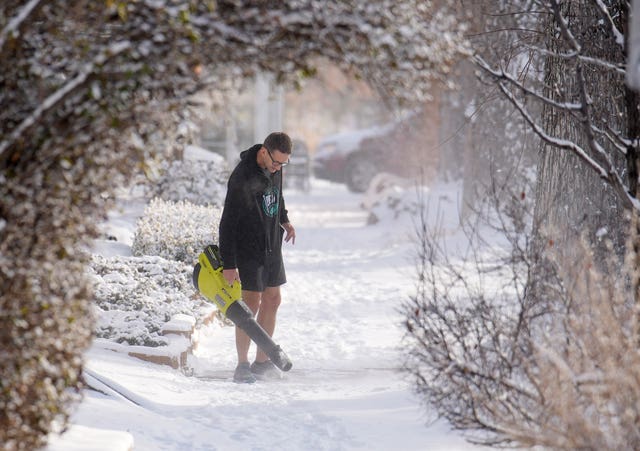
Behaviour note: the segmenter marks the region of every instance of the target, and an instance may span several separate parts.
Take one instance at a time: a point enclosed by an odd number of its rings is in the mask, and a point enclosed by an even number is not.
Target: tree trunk
[[[544,242],[568,245],[585,233],[588,242],[596,247],[603,237],[611,239],[618,252],[622,252],[627,234],[622,205],[608,185],[573,154],[565,150],[543,145],[539,156],[535,216],[536,222],[541,228],[538,232],[546,237]],[[627,102],[628,91],[624,84],[624,75],[593,65],[582,64],[582,68],[586,82],[586,88],[591,99],[591,121],[600,128],[626,131],[629,116]],[[562,4],[562,8],[569,26],[580,43],[583,53],[598,58],[622,63],[624,58],[623,50],[606,28],[600,25],[602,18],[593,3],[588,1],[575,1]],[[559,102],[580,102],[576,60],[547,55],[545,62],[545,95]],[[585,125],[580,115],[559,114],[557,110],[545,104],[543,108],[543,123],[546,133],[575,143],[588,150]],[[567,44],[561,38],[552,15],[548,15],[545,30],[549,54],[567,53]],[[601,140],[601,144],[621,173],[626,174],[624,157],[610,142]],[[626,22],[627,18],[621,16],[620,21]]]

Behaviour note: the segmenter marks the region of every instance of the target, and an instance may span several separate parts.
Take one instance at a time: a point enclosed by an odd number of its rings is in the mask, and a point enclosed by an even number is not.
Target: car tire
[[[345,181],[348,187],[352,192],[361,193],[366,191],[372,179],[378,171],[377,167],[370,157],[362,153],[358,153],[353,155],[348,162],[345,171]]]

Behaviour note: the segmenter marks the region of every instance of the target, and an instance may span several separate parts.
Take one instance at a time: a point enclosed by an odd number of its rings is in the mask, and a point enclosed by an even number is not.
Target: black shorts
[[[267,256],[264,264],[251,260],[238,262],[238,270],[241,283],[243,290],[263,292],[268,287],[276,287],[286,283],[286,276],[282,256],[280,255]]]

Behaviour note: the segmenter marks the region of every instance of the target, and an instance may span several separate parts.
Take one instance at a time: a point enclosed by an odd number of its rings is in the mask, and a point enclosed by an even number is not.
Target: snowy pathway
[[[315,181],[312,193],[285,192],[289,213],[298,235],[295,246],[285,245],[285,260],[289,282],[283,288],[283,299],[275,339],[292,359],[294,366],[283,381],[238,385],[229,381],[235,362],[233,327],[211,326],[205,330],[194,358],[190,362],[198,376],[188,377],[176,370],[147,363],[115,353],[94,349],[89,352],[88,367],[119,384],[135,403],[90,392],[74,417],[76,423],[87,426],[128,431],[134,436],[136,450],[463,450],[474,449],[440,422],[429,425],[407,382],[397,370],[402,362],[398,348],[403,331],[397,306],[412,292],[414,269],[411,259],[408,226],[397,224],[366,226],[366,214],[357,207],[362,197],[351,194],[342,186]]]

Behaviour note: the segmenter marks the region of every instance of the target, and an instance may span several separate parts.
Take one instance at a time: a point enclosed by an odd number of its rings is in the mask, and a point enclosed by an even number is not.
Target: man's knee
[[[277,310],[281,302],[281,295],[279,289],[266,289],[262,296],[261,308],[267,308],[273,310]]]
[[[261,294],[260,292],[256,292],[243,290],[242,295],[243,300],[245,303],[251,310],[255,315],[258,310],[260,306]]]

